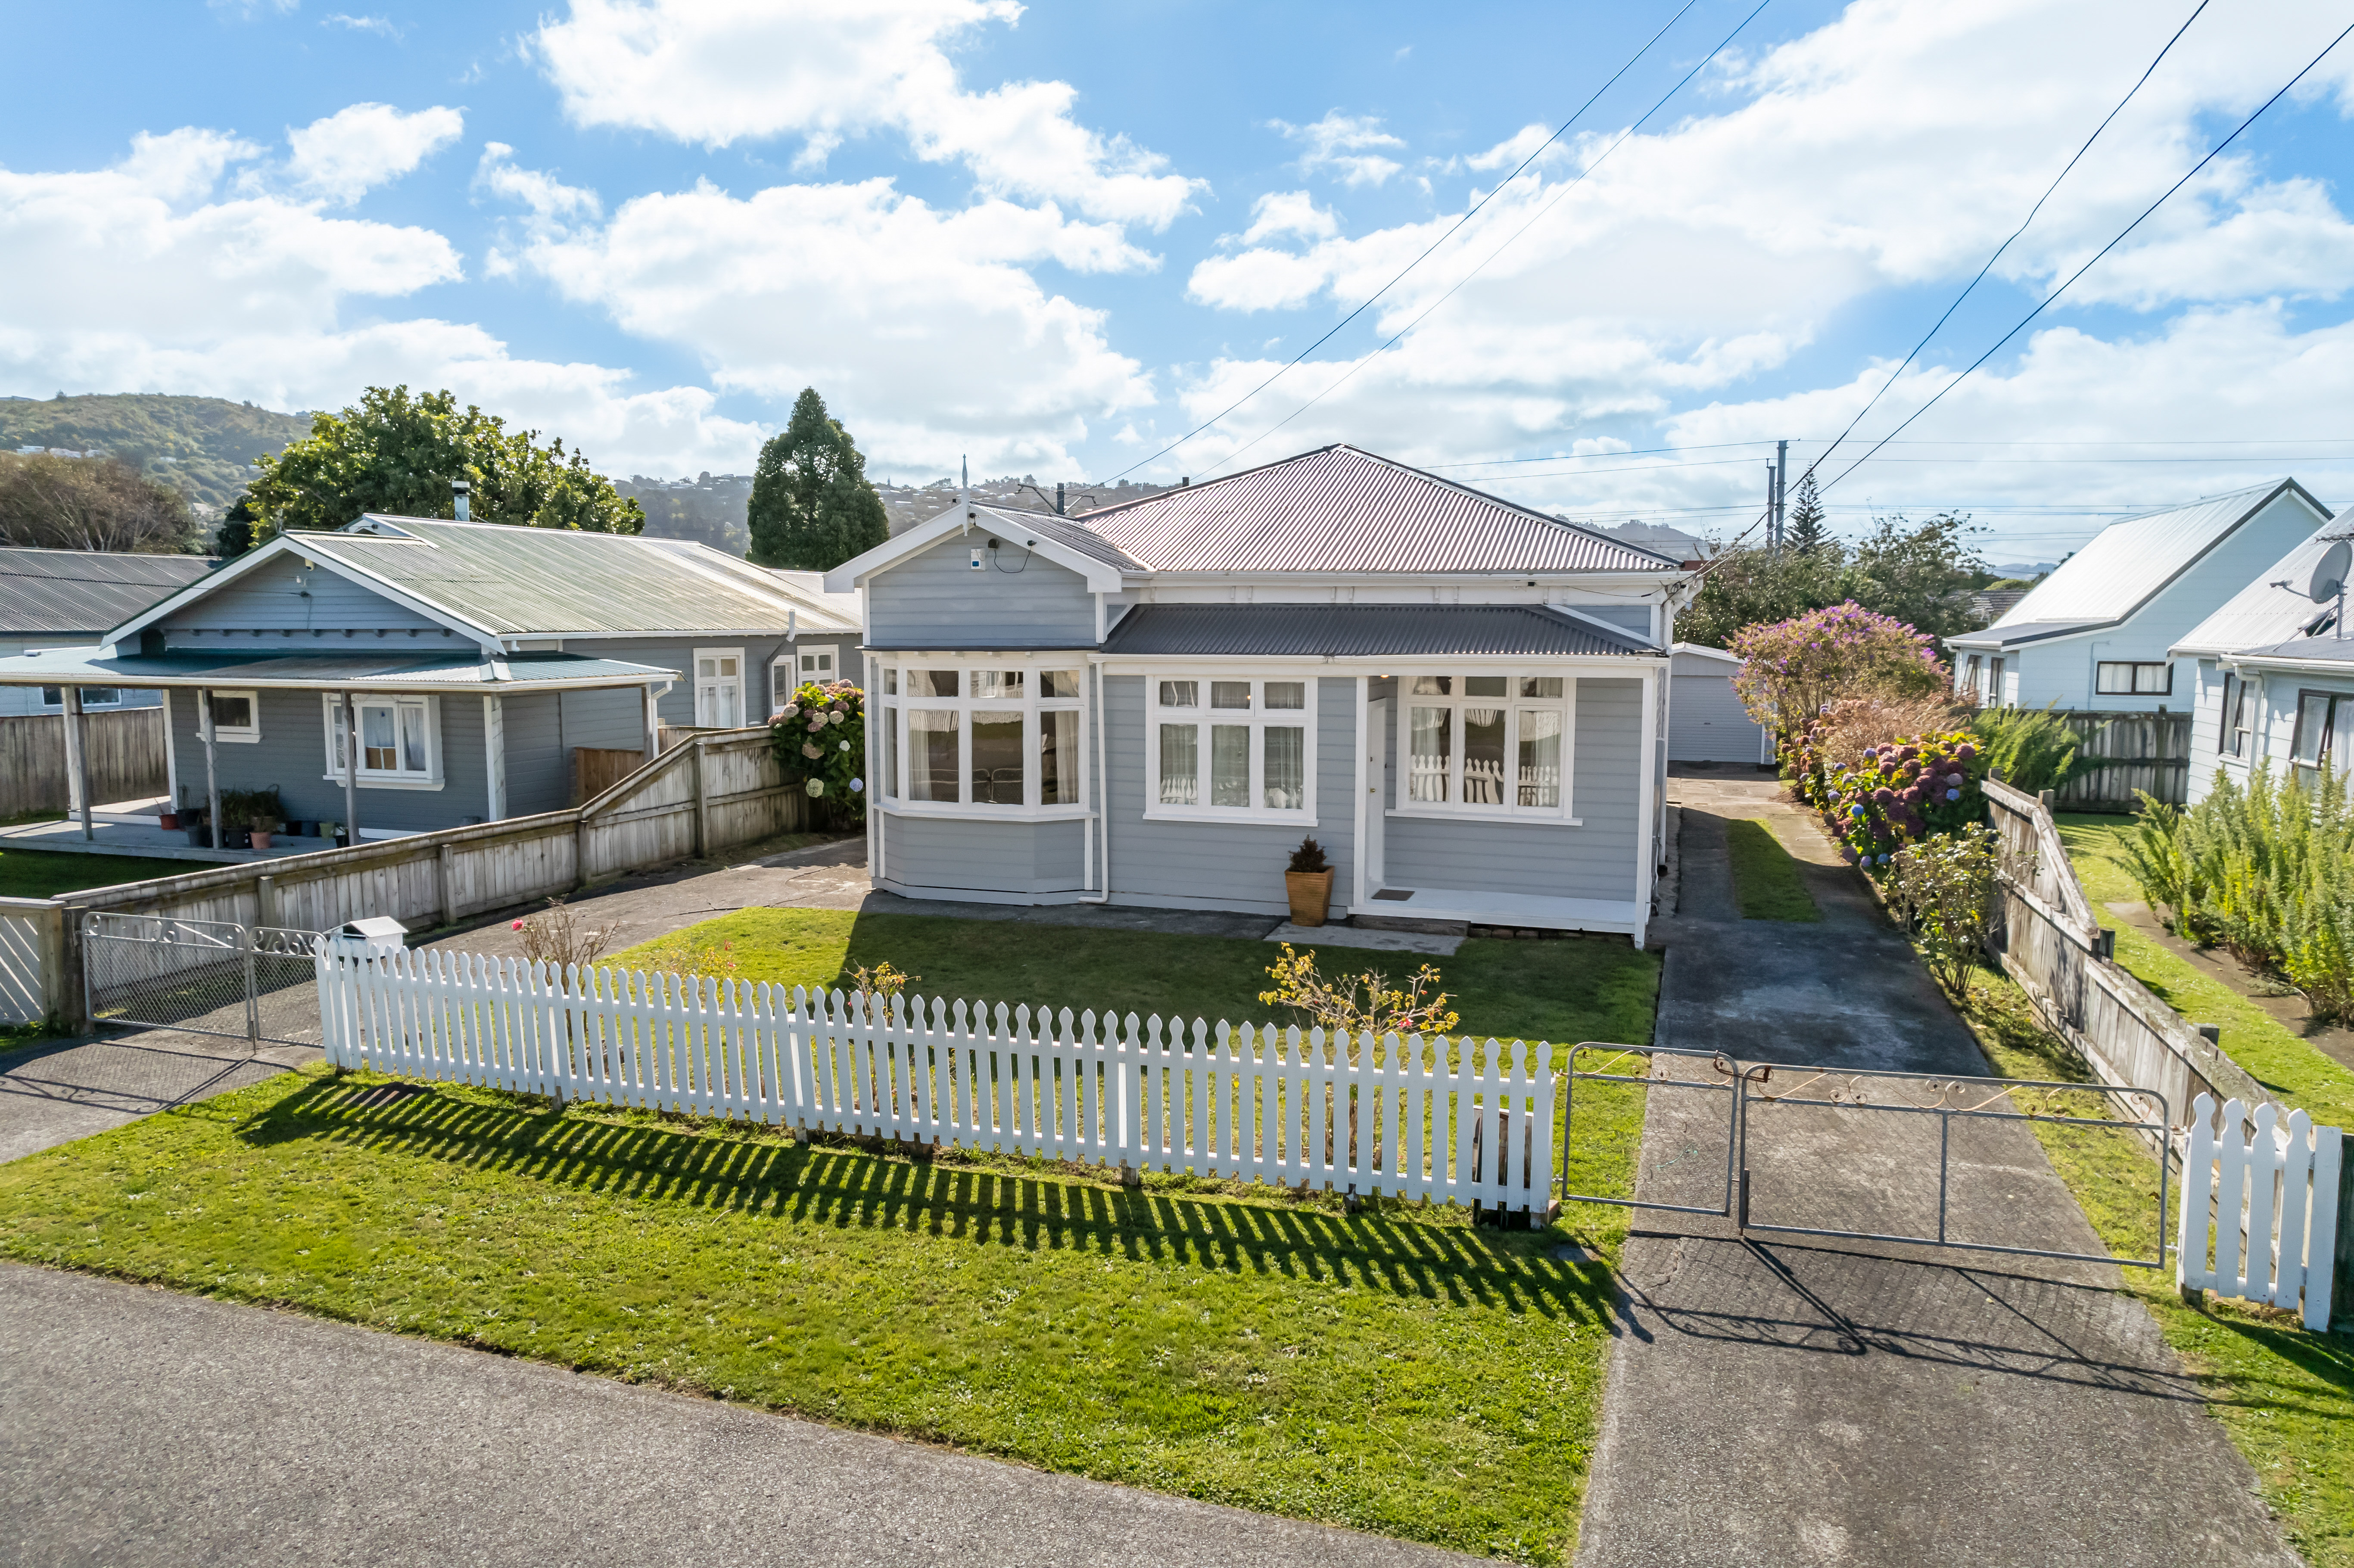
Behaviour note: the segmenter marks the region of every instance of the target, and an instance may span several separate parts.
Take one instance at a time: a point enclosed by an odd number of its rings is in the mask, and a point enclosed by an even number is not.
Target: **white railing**
[[[803,1130],[887,1137],[915,1144],[1040,1156],[1141,1172],[1158,1171],[1524,1211],[1540,1226],[1551,1211],[1556,1112],[1550,1044],[1339,1033],[896,998],[871,1016],[855,996],[723,979],[553,966],[427,949],[365,959],[323,951],[317,959],[321,1006],[330,1064],[522,1092],[753,1120]]]
[[[2329,1324],[2343,1135],[2338,1128],[2312,1128],[2306,1111],[2294,1111],[2281,1126],[2278,1106],[2264,1102],[2252,1115],[2237,1097],[2223,1105],[2219,1126],[2212,1098],[2201,1094],[2194,1104],[2183,1163],[2178,1277],[2181,1286],[2297,1310],[2301,1302],[2306,1327],[2325,1331]]]

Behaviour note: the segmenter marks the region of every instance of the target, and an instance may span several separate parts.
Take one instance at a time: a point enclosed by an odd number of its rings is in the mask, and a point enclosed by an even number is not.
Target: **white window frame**
[[[2257,691],[2251,681],[2231,672],[2223,672],[2217,756],[2225,763],[2248,763],[2253,744]]]
[[[1077,820],[1092,813],[1092,783],[1088,777],[1091,717],[1086,697],[1088,676],[1084,656],[1011,653],[997,655],[896,655],[877,665],[866,703],[871,724],[883,726],[877,767],[895,769],[877,803],[885,813],[973,821],[1031,821]],[[972,801],[971,714],[975,712],[1021,715],[1023,765],[1023,804],[1017,806]],[[907,792],[907,773],[913,756],[906,727],[909,709],[958,712],[958,800],[913,800]],[[1049,805],[1041,803],[1042,770],[1038,764],[1041,712],[1077,714],[1077,800]],[[1021,672],[1024,694],[1018,698],[972,696],[974,672]],[[910,671],[955,670],[958,696],[911,696],[907,684]],[[1075,674],[1076,695],[1066,697],[1042,696],[1043,675],[1049,673]]]
[[[357,788],[427,790],[440,790],[445,784],[438,694],[395,693],[363,694],[352,694],[353,717],[365,735],[365,710],[373,707],[393,708],[397,747],[402,709],[423,710],[427,759],[426,770],[358,768]],[[322,694],[325,780],[342,787],[345,776],[336,750],[342,715],[341,693]]]
[[[1145,821],[1258,822],[1311,829],[1317,825],[1319,678],[1311,669],[1288,672],[1275,666],[1249,670],[1155,670],[1146,674]],[[1255,803],[1246,807],[1172,804],[1160,800],[1162,723],[1247,726],[1250,730],[1247,797]],[[1297,810],[1264,806],[1266,729],[1304,727],[1302,769],[1304,805]],[[1251,686],[1249,709],[1216,709],[1211,705],[1213,683],[1247,681]],[[1269,710],[1265,706],[1265,686],[1270,682],[1303,684],[1303,709]],[[1212,745],[1206,734],[1197,743],[1196,799],[1206,801],[1211,794]],[[1192,707],[1162,707],[1163,683],[1193,683],[1198,702]]]
[[[124,692],[131,688],[109,688],[83,687],[80,704],[84,711],[110,711],[125,705]],[[62,711],[64,706],[64,690],[61,686],[42,689],[42,707]],[[113,694],[105,701],[97,700],[92,694],[102,691],[110,692]],[[50,700],[48,694],[55,690],[58,694],[55,701]]]
[[[2168,696],[2172,694],[2172,661],[2152,661],[2097,660],[2095,670],[2094,695]],[[2142,672],[2151,669],[2161,669],[2165,672],[2162,686],[2145,691],[2141,686]],[[2104,685],[2105,672],[2117,669],[2126,670],[2125,688],[2119,689]]]
[[[806,680],[840,681],[845,679],[841,645],[818,643],[789,648],[770,662],[770,713],[780,711],[787,704],[792,692]],[[831,673],[822,674],[802,672],[801,665],[802,654],[819,654],[830,655],[833,667]]]
[[[1413,669],[1399,675],[1394,706],[1395,784],[1386,815],[1457,821],[1497,821],[1579,827],[1584,823],[1574,812],[1578,676],[1560,668],[1526,667],[1505,670],[1456,664]],[[1517,758],[1521,710],[1558,705],[1563,716],[1560,803],[1554,807],[1523,807],[1512,802],[1518,789],[1508,789],[1506,805],[1462,804],[1464,779],[1461,710],[1467,707],[1493,707],[1501,705],[1507,713],[1505,756]],[[1416,707],[1448,707],[1455,713],[1447,802],[1414,801],[1410,797],[1411,713]],[[1464,677],[1500,675],[1506,680],[1506,695],[1471,697],[1462,691]],[[1519,696],[1519,683],[1524,679],[1560,679],[1564,694],[1560,698]],[[1416,695],[1413,689],[1416,679],[1428,676],[1451,677],[1455,683],[1448,695]]]
[[[222,688],[208,690],[203,707],[210,712],[214,726],[213,738],[218,743],[256,744],[261,739],[260,719],[260,707],[258,691]],[[247,700],[253,723],[244,726],[225,726],[218,723],[216,705],[220,698],[243,698]],[[200,725],[207,715],[200,711]]]
[[[746,705],[749,683],[744,647],[695,647],[691,652],[690,692],[696,728],[726,727],[705,723],[702,711],[700,663],[705,659],[732,658],[736,661],[738,711],[737,728],[752,724]],[[716,681],[726,678],[716,675],[710,678]]]

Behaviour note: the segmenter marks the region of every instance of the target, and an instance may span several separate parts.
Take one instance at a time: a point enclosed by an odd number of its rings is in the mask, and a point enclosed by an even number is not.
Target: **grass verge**
[[[1042,1467],[1519,1561],[1560,1563],[1570,1552],[1600,1407],[1620,1214],[1579,1214],[1585,1256],[1554,1256],[1565,1234],[1473,1230],[1458,1212],[1385,1205],[1350,1216],[1331,1198],[1205,1199],[1167,1176],[1135,1192],[1039,1161],[1017,1171],[793,1145],[755,1129],[578,1105],[560,1114],[522,1097],[447,1086],[376,1104],[365,1075],[282,1077],[0,1166],[0,1254],[463,1343],[1013,1458]],[[1573,1176],[1590,1191],[1623,1185],[1642,1116],[1638,1094],[1583,1118]]]
[[[2170,1270],[2122,1269],[2128,1288],[2147,1306],[2165,1338],[2198,1378],[2210,1409],[2247,1459],[2292,1543],[2317,1568],[2354,1568],[2354,1335],[2306,1333],[2288,1312],[2213,1297],[2196,1308],[2180,1299]],[[2148,1256],[2150,1217],[2157,1205],[2159,1176],[2156,1160],[2125,1137],[2087,1139],[2049,1124],[2031,1123],[2050,1159],[2106,1245],[2119,1256]],[[2064,1044],[2041,1029],[2022,991],[1998,971],[1981,970],[1963,1012],[1999,1075],[2011,1077],[2087,1082],[2091,1075]],[[2088,1094],[2069,1114],[2105,1115],[2103,1098]]]
[[[1268,942],[996,920],[763,907],[740,911],[625,950],[610,962],[826,989],[847,983],[849,968],[886,961],[920,977],[911,993],[1000,1002],[1243,1022],[1269,1020],[1275,1012],[1257,1000],[1279,950]],[[1658,991],[1659,959],[1618,938],[1549,941],[1468,939],[1454,957],[1432,959],[1462,1015],[1462,1031],[1508,1039],[1648,1042]],[[1371,968],[1397,975],[1426,961],[1421,956],[1334,947],[1321,949],[1321,964],[1333,974]]]
[[[1822,916],[1799,872],[1796,861],[1765,821],[1734,817],[1726,821],[1726,835],[1732,874],[1743,918],[1818,923]]]
[[[2189,1020],[2220,1024],[2221,1049],[2288,1106],[2306,1108],[2317,1123],[2354,1128],[2354,1074],[2259,1007],[2105,909],[2106,902],[2140,899],[2140,889],[2115,857],[2114,844],[2130,827],[2129,818],[2073,814],[2058,819],[2062,837],[2100,924],[2115,931],[2115,960],[2156,995]]]
[[[207,863],[178,861],[170,858],[33,851],[12,849],[0,853],[0,897],[47,898],[58,894],[176,874],[176,871],[212,869]]]

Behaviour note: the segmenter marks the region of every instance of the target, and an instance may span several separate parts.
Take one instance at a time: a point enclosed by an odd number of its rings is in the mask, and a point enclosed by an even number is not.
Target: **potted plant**
[[[278,821],[275,814],[266,809],[256,809],[249,818],[250,847],[256,851],[270,849],[272,838]]]
[[[1291,854],[1285,876],[1292,924],[1313,928],[1325,923],[1329,908],[1333,871],[1318,841],[1309,836]]]
[[[180,824],[186,834],[189,846],[193,848],[210,848],[208,826],[205,809],[197,808],[181,815]]]
[[[183,823],[178,803],[167,800],[164,810],[159,813],[158,827],[164,832],[178,831]]]

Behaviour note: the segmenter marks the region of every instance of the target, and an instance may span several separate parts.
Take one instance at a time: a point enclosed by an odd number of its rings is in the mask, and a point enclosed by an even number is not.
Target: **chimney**
[[[463,480],[453,481],[452,487],[454,504],[453,516],[456,521],[470,521],[470,482]]]
[[[1066,483],[1058,482],[1055,492],[1055,511],[1058,516],[1066,515]]]

